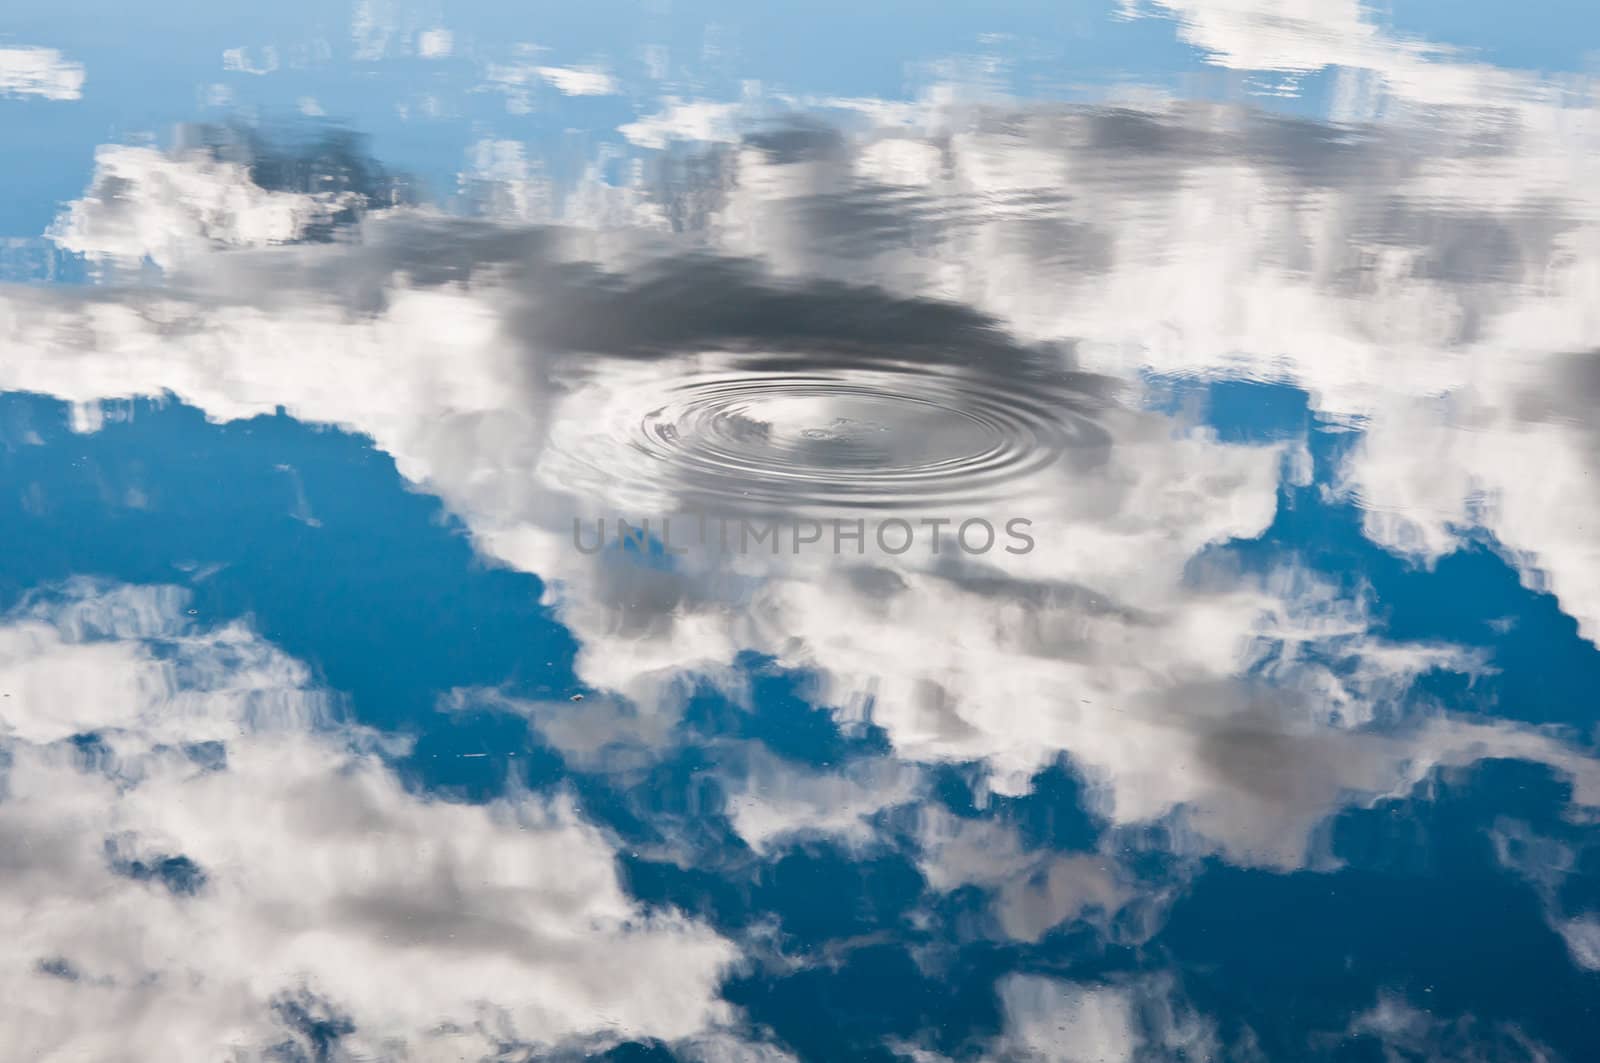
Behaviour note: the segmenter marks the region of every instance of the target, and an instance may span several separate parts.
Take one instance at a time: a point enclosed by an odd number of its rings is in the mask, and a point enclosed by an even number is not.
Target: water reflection
[[[1588,394],[1594,388],[1596,221],[1587,87],[1461,59],[1385,28],[1366,9],[1165,3],[1125,9],[1293,105],[1127,93],[1094,103],[1020,97],[957,78],[905,101],[827,94],[640,98],[617,137],[564,183],[486,140],[444,206],[352,138],[190,124],[171,143],[103,145],[48,233],[87,281],[0,287],[0,522],[16,547],[0,563],[2,906],[22,931],[1,980],[19,1009],[3,1040],[17,1058],[353,1058],[1010,1059],[1585,1058],[1600,965],[1593,827],[1600,800],[1590,695],[1600,603]],[[489,65],[496,100],[523,114],[546,92],[594,102],[641,93],[615,65],[528,53]],[[664,519],[901,521],[916,539],[673,540]],[[471,35],[362,6],[353,60],[454,62]],[[972,550],[962,528],[1019,520],[1030,548]],[[652,525],[586,550],[573,530],[597,519]],[[276,77],[265,50],[234,50],[228,70]],[[1336,106],[1297,106],[1326,74]]]
[[[546,478],[590,495],[659,503],[664,497],[706,511],[771,510],[830,513],[854,507],[951,512],[1008,498],[1021,480],[1054,467],[1065,448],[1101,449],[1109,442],[1087,411],[1096,405],[1094,390],[1053,383],[1043,370],[1027,393],[1018,390],[1019,379],[982,364],[970,369],[923,361],[898,361],[817,353],[726,358],[704,354],[639,368],[587,369],[582,392],[567,401],[594,410],[586,422],[559,421],[543,466]]]

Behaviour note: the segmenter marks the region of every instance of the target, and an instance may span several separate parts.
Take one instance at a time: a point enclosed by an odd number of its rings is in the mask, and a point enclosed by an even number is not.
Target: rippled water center
[[[592,386],[598,395],[599,417],[552,437],[547,475],[564,482],[591,477],[599,494],[641,499],[665,492],[678,500],[712,508],[770,508],[814,510],[866,508],[926,509],[992,502],[1057,464],[1067,449],[1104,444],[1104,433],[1092,419],[1098,396],[1054,383],[1035,382],[1032,393],[1018,393],[1015,380],[973,367],[822,358],[810,371],[796,371],[793,356],[777,360],[730,355],[710,357],[669,372],[625,370]]]

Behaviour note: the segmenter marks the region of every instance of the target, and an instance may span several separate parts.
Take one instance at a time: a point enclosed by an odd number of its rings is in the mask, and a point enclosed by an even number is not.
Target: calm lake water
[[[3,1061],[996,1061],[1571,1061],[1600,1060],[1600,112],[1600,15],[1590,4],[1324,0],[735,4],[723,0],[222,5],[9,0],[0,16],[0,1050]]]

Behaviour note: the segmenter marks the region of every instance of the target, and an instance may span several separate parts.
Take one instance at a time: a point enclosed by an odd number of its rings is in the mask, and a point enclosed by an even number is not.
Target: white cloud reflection
[[[563,94],[570,96],[595,96],[612,95],[620,92],[620,84],[604,68],[596,66],[563,67],[557,66],[541,66],[536,68],[537,74]]]
[[[1456,49],[1393,33],[1379,23],[1379,10],[1355,0],[1121,0],[1122,11],[1129,16],[1163,14],[1178,19],[1180,37],[1205,52],[1208,62],[1236,70],[1281,72],[1297,76],[1334,68],[1342,79],[1335,119],[1372,118],[1379,106],[1482,108],[1526,101],[1560,103],[1576,87],[1486,63],[1466,62]]]
[[[1000,981],[999,992],[1006,1019],[1006,1032],[999,1045],[1000,1058],[1027,1063],[1130,1063],[1147,1058],[1168,1059],[1213,1058],[1219,1048],[1213,1024],[1176,998],[1171,977],[1155,976],[1125,984],[1084,984],[1033,975],[1011,975]]]
[[[184,592],[162,587],[103,587],[81,582],[31,599],[0,624],[0,745],[4,750],[0,911],[13,931],[0,977],[9,1010],[0,1050],[7,1058],[198,1059],[228,1050],[238,1059],[280,1058],[283,1044],[311,1052],[319,1020],[351,1057],[441,1060],[483,1056],[515,1044],[549,1048],[647,1036],[715,1045],[730,1014],[715,993],[736,948],[706,928],[673,914],[646,915],[621,891],[606,837],[579,816],[570,800],[514,795],[486,806],[454,804],[409,792],[379,758],[379,737],[333,723],[330,702],[301,667],[240,624],[209,629],[186,619]]]
[[[312,225],[327,221],[352,201],[348,195],[337,193],[300,193],[263,189],[251,180],[245,164],[221,160],[201,151],[170,153],[136,146],[106,146],[96,152],[96,183],[60,217],[49,235],[65,250],[81,253],[92,260],[136,264],[146,258],[159,267],[171,268],[212,250],[288,243],[301,238]]]
[[[84,65],[67,59],[57,49],[25,46],[0,47],[0,96],[33,96],[51,100],[75,100],[81,98],[86,77]]]

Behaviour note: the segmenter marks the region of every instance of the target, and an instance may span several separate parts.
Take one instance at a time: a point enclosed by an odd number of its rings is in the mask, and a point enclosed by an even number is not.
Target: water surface
[[[0,508],[0,1057],[22,1060],[1057,1060],[1591,1060],[1600,1050],[1599,490],[1594,402],[1600,398],[1600,154],[1590,73],[1600,22],[1584,7],[1164,0],[1097,5],[585,5],[283,5],[244,14],[169,2],[142,11],[20,2],[1,15]]]

